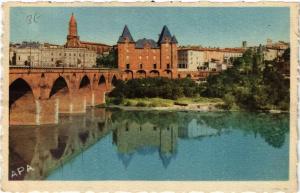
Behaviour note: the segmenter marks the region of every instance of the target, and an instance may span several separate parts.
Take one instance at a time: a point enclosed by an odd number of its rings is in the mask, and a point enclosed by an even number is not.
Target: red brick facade
[[[124,74],[124,79],[126,80],[134,78],[149,77],[153,77],[160,76],[172,78],[177,78],[177,41],[175,36],[171,36],[167,26],[164,26],[159,39],[157,42],[151,39],[142,39],[134,41],[126,25],[122,34],[119,39],[117,46],[118,54],[118,67]]]
[[[113,47],[105,44],[92,42],[80,41],[80,39],[77,32],[77,23],[74,15],[72,13],[69,23],[69,32],[67,36],[67,41],[65,45],[66,47],[71,48],[87,48],[88,50],[92,50],[96,52],[98,54],[102,54],[111,50],[112,48]]]

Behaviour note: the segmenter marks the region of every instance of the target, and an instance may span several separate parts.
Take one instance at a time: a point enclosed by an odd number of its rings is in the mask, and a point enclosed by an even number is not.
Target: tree
[[[117,52],[115,51],[110,51],[108,55],[104,56],[97,57],[96,62],[97,67],[116,68],[118,67],[117,62]]]
[[[276,107],[287,111],[289,107],[289,80],[284,78],[284,77],[280,71],[276,61],[266,62],[263,60],[263,56],[260,49],[256,51],[250,50],[246,51],[241,58],[237,58],[233,63],[233,67],[216,75],[209,76],[207,80],[206,89],[202,92],[205,96],[212,97],[222,97],[229,107],[232,101],[233,101],[240,107],[248,110],[269,109]],[[287,50],[284,56],[287,60],[290,57]],[[234,100],[231,100],[233,96]]]

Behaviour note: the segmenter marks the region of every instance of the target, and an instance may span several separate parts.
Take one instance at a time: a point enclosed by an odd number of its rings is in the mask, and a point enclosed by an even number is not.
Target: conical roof
[[[177,44],[178,42],[175,35],[174,34],[171,40],[171,43]]]
[[[164,43],[165,43],[165,39],[167,39],[171,40],[172,38],[171,34],[167,26],[165,25],[164,25],[158,41],[159,44]]]
[[[70,20],[70,24],[76,24],[76,20],[74,14],[72,13]]]
[[[119,38],[118,43],[122,43],[125,42],[126,38],[130,41],[128,42],[134,42],[134,41],[128,28],[126,24],[123,30],[122,34]]]

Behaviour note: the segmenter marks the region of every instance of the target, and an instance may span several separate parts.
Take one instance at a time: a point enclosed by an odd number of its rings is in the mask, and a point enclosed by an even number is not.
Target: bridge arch
[[[164,71],[165,77],[173,79],[171,78],[173,78],[173,74],[172,70],[168,70],[168,69]]]
[[[144,70],[138,70],[136,73],[136,78],[146,78],[146,71]]]
[[[85,107],[84,106],[93,106],[94,102],[93,101],[95,100],[93,95],[92,82],[91,83],[92,78],[89,78],[88,75],[85,74],[81,79],[78,90],[78,95],[76,96],[77,100],[80,100],[84,102],[83,103],[83,107],[85,111]],[[77,101],[79,102],[81,101]]]
[[[104,75],[101,75],[99,79],[98,84],[100,87],[106,86],[106,80]]]
[[[124,80],[126,81],[132,79],[133,79],[133,71],[131,70],[125,70],[124,73]]]
[[[86,88],[92,89],[91,88],[91,82],[88,76],[86,75],[84,75],[81,80],[80,82],[79,89]]]
[[[150,73],[150,77],[159,77],[160,74],[158,70],[151,70]]]
[[[67,82],[65,78],[61,76],[60,76],[53,82],[50,93],[49,94],[49,98],[53,97],[55,95],[60,94],[64,94],[64,95],[68,93],[69,93],[69,87]]]
[[[112,85],[115,86],[117,82],[117,78],[116,75],[113,75],[111,82]]]
[[[10,124],[15,125],[34,125],[36,122],[36,102],[33,91],[29,83],[23,79],[22,78],[18,78],[12,82],[9,87],[9,118]]]
[[[31,94],[34,100],[34,96],[33,91],[31,87],[27,81],[26,81],[22,78],[18,78],[12,82],[9,87],[9,107],[17,101],[17,100],[25,95],[27,95]]]
[[[58,101],[59,108],[59,112],[62,113],[67,113],[71,111],[70,102],[70,95],[71,93],[69,85],[67,81],[63,76],[58,76],[60,77],[56,78],[52,85],[48,98],[51,100]]]

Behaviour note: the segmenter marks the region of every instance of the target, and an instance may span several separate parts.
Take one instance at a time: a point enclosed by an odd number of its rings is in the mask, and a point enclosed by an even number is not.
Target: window
[[[61,53],[59,53],[59,56],[61,56]]]
[[[170,64],[167,64],[167,68],[169,69],[170,68]]]
[[[66,56],[66,53],[63,55]]]
[[[18,58],[20,61],[20,56]]]
[[[53,58],[51,58],[52,63],[53,62]]]
[[[126,64],[126,69],[130,69],[130,64]]]
[[[157,65],[155,64],[153,64],[153,68],[156,69],[157,67]]]
[[[69,56],[71,56],[71,53],[69,53]]]
[[[143,64],[140,64],[140,69],[144,68],[143,67]]]
[[[74,56],[76,56],[76,53],[74,53]]]

